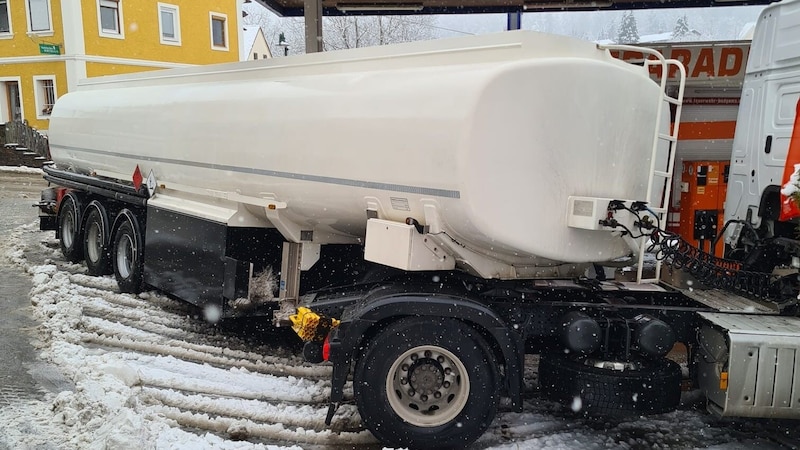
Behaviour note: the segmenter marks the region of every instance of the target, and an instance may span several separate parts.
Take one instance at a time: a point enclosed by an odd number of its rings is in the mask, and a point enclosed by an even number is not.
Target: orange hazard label
[[[701,195],[704,194],[705,194],[705,186],[700,186],[698,187],[697,188],[697,194]]]
[[[716,177],[710,178],[712,177],[708,178],[708,184],[718,184],[718,178]]]

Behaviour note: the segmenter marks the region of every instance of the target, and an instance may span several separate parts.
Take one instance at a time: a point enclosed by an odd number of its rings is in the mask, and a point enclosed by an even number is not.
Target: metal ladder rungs
[[[676,105],[682,105],[683,102],[676,98],[667,96],[663,98],[666,99],[664,100],[671,104]]]
[[[677,136],[675,136],[663,134],[660,133],[659,135],[659,139],[665,140],[671,142],[677,142]]]
[[[654,170],[654,175],[664,177],[672,177],[673,173],[673,171],[672,170],[666,171],[660,171],[656,170],[655,172]]]

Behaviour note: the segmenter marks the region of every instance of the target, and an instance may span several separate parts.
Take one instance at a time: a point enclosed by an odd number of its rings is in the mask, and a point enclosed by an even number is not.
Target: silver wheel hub
[[[116,251],[117,268],[120,276],[125,279],[131,276],[135,251],[135,247],[130,236],[126,235],[119,241]]]
[[[432,427],[442,425],[458,417],[468,400],[470,389],[469,377],[461,360],[451,352],[441,347],[427,345],[413,348],[405,352],[396,359],[387,376],[386,389],[389,402],[394,412],[405,421],[413,425],[423,427]]]
[[[92,223],[87,231],[87,241],[88,257],[92,262],[96,262],[101,259],[102,249],[102,234],[100,228],[97,223]]]
[[[75,220],[74,216],[71,211],[65,213],[62,225],[61,239],[66,247],[71,247],[74,241],[75,224]]]

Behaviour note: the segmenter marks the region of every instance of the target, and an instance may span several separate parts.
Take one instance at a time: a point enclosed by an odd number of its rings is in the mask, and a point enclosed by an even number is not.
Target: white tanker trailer
[[[616,415],[658,413],[675,409],[680,398],[681,367],[665,357],[677,341],[707,357],[689,363],[695,386],[702,380],[717,414],[798,416],[798,409],[748,408],[721,386],[730,368],[720,366],[725,349],[738,350],[726,336],[737,328],[713,315],[780,314],[796,291],[772,288],[770,274],[738,271],[742,266],[691,250],[659,227],[667,205],[683,87],[667,95],[666,84],[649,76],[683,67],[647,49],[638,65],[618,61],[596,44],[530,32],[498,34],[86,80],[56,103],[50,121],[50,148],[54,165],[45,168],[45,178],[56,185],[43,193],[41,228],[55,229],[65,256],[72,261],[85,260],[91,274],[113,273],[124,293],[153,286],[225,317],[272,312],[278,324],[289,320],[304,341],[307,360],[333,362],[330,424],[352,368],[353,391],[364,425],[385,444],[402,447],[462,448],[479,437],[491,423],[501,396],[522,408],[524,354],[540,352],[539,383],[543,395],[572,404],[579,397],[583,413]],[[658,281],[644,282],[641,260],[646,245],[715,285],[721,279],[740,294],[711,297],[680,291]],[[633,263],[639,258],[638,284],[604,280],[605,271],[590,265]],[[751,365],[730,365],[731,380],[770,379]],[[279,270],[279,290],[260,292],[260,275]],[[774,310],[748,298],[774,299]]]
[[[646,200],[653,142],[662,105],[662,91],[643,68],[620,62],[591,43],[532,33],[506,33],[491,36],[311,55],[302,58],[202,67],[89,80],[59,100],[50,119],[51,155],[58,168],[116,180],[129,180],[137,166],[144,176],[152,172],[158,186],[148,205],[184,215],[202,218],[231,227],[275,227],[287,241],[318,244],[366,242],[368,259],[408,270],[467,268],[486,278],[511,278],[573,274],[577,271],[541,270],[564,263],[603,262],[632,253],[622,237],[567,226],[568,196]],[[407,217],[431,229],[440,251],[406,257],[397,253]],[[367,232],[368,218],[377,219]]]

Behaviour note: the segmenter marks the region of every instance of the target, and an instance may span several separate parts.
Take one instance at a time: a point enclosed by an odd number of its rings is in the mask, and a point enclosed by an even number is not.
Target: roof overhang
[[[323,14],[332,16],[351,15],[445,14],[497,13],[560,11],[586,11],[702,7],[744,5],[767,5],[773,0],[639,0],[635,1],[625,0],[454,0],[322,0]],[[304,16],[304,0],[255,0],[280,16]]]

